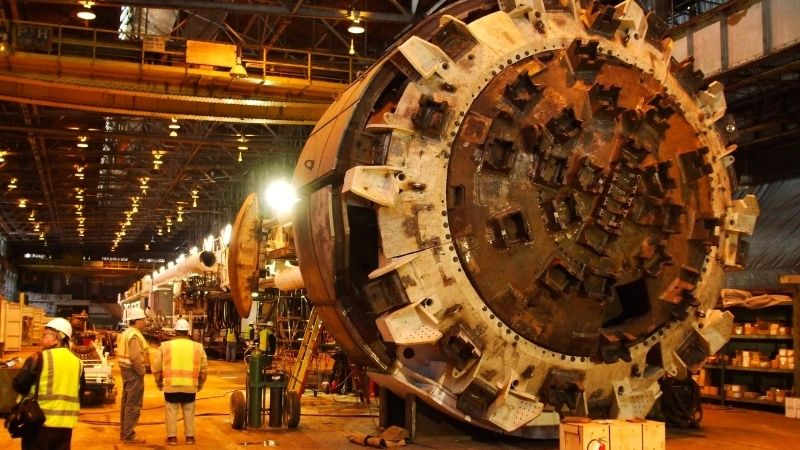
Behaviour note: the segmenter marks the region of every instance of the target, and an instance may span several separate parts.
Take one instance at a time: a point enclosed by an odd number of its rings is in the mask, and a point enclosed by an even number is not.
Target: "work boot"
[[[192,436],[186,436],[186,444],[189,445],[193,445],[197,442],[195,442],[195,438]]]
[[[171,437],[167,437],[166,444],[169,445],[175,446],[178,445],[178,441],[176,436],[169,436]]]
[[[142,444],[146,443],[146,439],[142,438],[139,438],[134,435],[128,438],[124,438],[120,441],[125,444]]]

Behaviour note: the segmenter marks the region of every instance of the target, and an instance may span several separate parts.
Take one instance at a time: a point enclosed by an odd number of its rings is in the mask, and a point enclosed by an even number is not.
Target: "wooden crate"
[[[664,423],[660,422],[643,420],[634,421],[618,420],[572,421],[568,419],[560,424],[559,436],[560,440],[560,450],[665,450],[665,430]]]
[[[20,304],[16,303],[11,303],[3,300],[0,304],[0,330],[2,330],[2,340],[4,343],[4,349],[6,352],[11,351],[20,351],[22,344],[21,340],[22,336],[22,312]]]
[[[785,400],[785,416],[791,418],[800,418],[800,398],[786,397]]]

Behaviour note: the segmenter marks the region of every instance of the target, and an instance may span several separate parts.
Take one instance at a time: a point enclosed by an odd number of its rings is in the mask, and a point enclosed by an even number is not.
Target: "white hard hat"
[[[70,323],[66,319],[62,318],[54,318],[46,324],[46,328],[50,328],[60,332],[64,334],[69,338],[71,338],[72,332],[72,327]]]
[[[189,331],[190,327],[189,322],[185,319],[180,319],[176,321],[174,328],[177,331]]]
[[[273,327],[274,325],[273,321],[268,321],[267,323],[266,321],[266,326],[269,327]]]
[[[126,320],[131,321],[142,319],[146,318],[145,312],[142,309],[138,307],[132,307],[134,308],[129,308],[127,311],[127,316]]]

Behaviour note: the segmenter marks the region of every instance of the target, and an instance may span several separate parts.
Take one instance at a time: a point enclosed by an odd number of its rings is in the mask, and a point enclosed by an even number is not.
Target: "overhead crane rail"
[[[25,52],[43,54],[59,57],[80,57],[95,60],[107,60],[175,67],[191,67],[186,58],[188,39],[183,37],[163,36],[120,36],[119,31],[15,20],[0,20],[0,32],[5,32],[10,38],[10,53]],[[361,66],[370,65],[374,60],[358,56],[257,45],[238,45],[243,64],[250,76],[290,78],[312,82],[350,83]]]

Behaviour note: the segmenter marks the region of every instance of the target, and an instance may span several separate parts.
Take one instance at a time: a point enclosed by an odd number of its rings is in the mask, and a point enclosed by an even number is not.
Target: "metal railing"
[[[163,41],[163,49],[154,50],[143,45],[147,36],[121,36],[118,31],[25,21],[0,20],[0,39],[5,38],[10,52],[23,52],[52,55],[58,58],[67,57],[89,58],[93,61],[101,60],[180,67],[201,67],[226,72],[231,67],[200,66],[186,62],[187,39],[182,37],[159,36]],[[352,82],[358,71],[364,69],[373,63],[373,59],[335,53],[260,46],[238,46],[242,63],[249,76],[294,78],[308,82],[317,81],[345,83]]]

